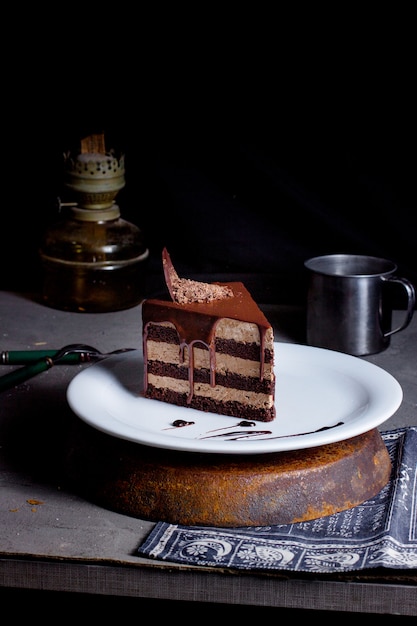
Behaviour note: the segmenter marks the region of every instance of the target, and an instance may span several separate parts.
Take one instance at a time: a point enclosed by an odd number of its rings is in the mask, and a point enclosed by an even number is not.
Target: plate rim
[[[328,349],[288,342],[274,342],[275,352],[279,356],[276,360],[275,369],[278,377],[283,355],[288,351],[294,355],[306,353],[325,360],[335,360],[348,370],[355,365],[363,370],[375,374],[388,385],[391,393],[391,404],[379,417],[375,417],[366,427],[362,426],[354,428],[353,433],[343,434],[349,427],[329,428],[321,432],[299,433],[284,436],[272,444],[272,438],[268,439],[234,442],[232,446],[225,445],[228,441],[223,439],[214,441],[165,436],[161,444],[160,435],[156,441],[146,437],[117,432],[114,428],[109,428],[88,416],[82,409],[74,398],[76,389],[82,378],[91,377],[91,371],[105,370],[117,360],[136,359],[143,359],[143,354],[140,349],[108,357],[92,364],[77,374],[69,383],[66,394],[67,401],[71,409],[80,419],[94,428],[111,436],[143,445],[176,451],[235,455],[262,454],[305,449],[346,440],[377,427],[394,414],[401,404],[403,397],[403,390],[396,378],[380,366],[352,355]],[[195,409],[183,408],[188,418]],[[141,402],[159,402],[157,401],[140,397]],[[160,402],[163,411],[172,405]],[[138,429],[136,433],[140,434],[144,430]],[[268,422],[257,422],[265,426]],[[115,422],[121,422],[114,417]]]

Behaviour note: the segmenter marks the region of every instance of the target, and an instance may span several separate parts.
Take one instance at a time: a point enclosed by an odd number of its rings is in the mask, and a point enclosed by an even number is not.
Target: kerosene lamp
[[[147,260],[149,255],[144,236],[140,228],[122,218],[119,206],[115,202],[116,195],[125,185],[125,156],[105,151],[104,135],[92,135],[81,141],[81,150],[74,154],[64,153],[65,185],[74,195],[75,202],[61,207],[62,218],[50,226],[43,235],[39,251],[43,275],[41,301],[54,308],[80,312],[107,312],[129,308],[140,303],[143,298]]]

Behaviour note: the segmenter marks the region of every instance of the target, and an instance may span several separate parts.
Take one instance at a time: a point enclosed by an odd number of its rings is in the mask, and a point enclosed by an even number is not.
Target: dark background
[[[36,292],[40,278],[37,251],[41,235],[51,221],[57,219],[57,198],[65,195],[62,182],[63,152],[87,134],[104,131],[108,147],[119,147],[126,153],[126,187],[117,198],[124,217],[144,229],[151,253],[149,291],[159,288],[161,276],[160,249],[166,244],[179,272],[186,275],[244,276],[259,302],[303,302],[304,260],[313,255],[337,252],[364,253],[392,258],[402,274],[417,284],[416,166],[415,23],[413,7],[371,5],[366,16],[364,5],[294,5],[291,16],[285,4],[252,7],[215,5],[155,5],[154,16],[146,3],[132,5],[132,16],[125,6],[58,4],[8,6],[3,16],[2,67],[0,80],[1,204],[0,289]],[[13,609],[26,591],[5,589],[5,598]],[[68,600],[77,611],[85,606],[85,597],[78,603],[69,593]]]
[[[200,32],[195,27],[190,41],[173,34],[168,43],[161,33],[148,37],[144,24],[137,38],[126,36],[129,49],[111,40],[109,46],[82,46],[79,38],[59,44],[59,32],[48,47],[40,37],[27,56],[3,78],[3,196],[0,289],[38,291],[41,272],[37,252],[43,230],[58,218],[57,199],[71,200],[63,184],[63,153],[89,134],[104,131],[107,145],[126,154],[126,186],[116,197],[123,217],[143,229],[151,253],[147,296],[161,287],[161,248],[166,246],[180,275],[191,278],[210,274],[214,280],[244,279],[259,302],[299,303],[304,300],[304,261],[312,256],[330,253],[356,253],[387,257],[398,263],[398,273],[417,283],[417,225],[415,194],[416,164],[416,101],[414,93],[414,43],[403,30],[407,16],[397,25],[388,23],[341,33],[339,21],[326,41],[314,29],[307,40],[301,32],[282,42],[285,27],[281,21],[274,41],[253,41],[250,30],[236,31],[220,45],[213,32],[200,40]]]

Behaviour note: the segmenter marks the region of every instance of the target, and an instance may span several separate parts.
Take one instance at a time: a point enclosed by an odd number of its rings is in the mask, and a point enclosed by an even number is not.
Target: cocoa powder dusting
[[[166,283],[172,300],[180,304],[185,304],[193,302],[200,303],[207,303],[212,301],[219,300],[233,296],[233,292],[229,287],[196,281],[188,279],[180,279],[171,261],[170,256],[165,247],[162,254],[163,267]]]
[[[197,303],[209,302],[222,299],[227,297],[231,297],[233,293],[230,288],[218,285],[214,285],[187,279],[180,279],[174,289],[175,301],[181,304],[184,304],[192,302],[199,302]]]

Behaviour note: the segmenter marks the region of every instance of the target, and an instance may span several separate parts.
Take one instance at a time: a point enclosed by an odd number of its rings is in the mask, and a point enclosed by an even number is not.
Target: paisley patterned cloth
[[[250,570],[278,570],[323,573],[344,572],[372,568],[417,569],[417,427],[406,427],[380,433],[392,460],[392,474],[389,482],[375,497],[349,510],[310,521],[292,524],[263,527],[220,528],[196,526],[184,526],[159,522],[138,549],[138,554],[143,557],[191,565]]]

